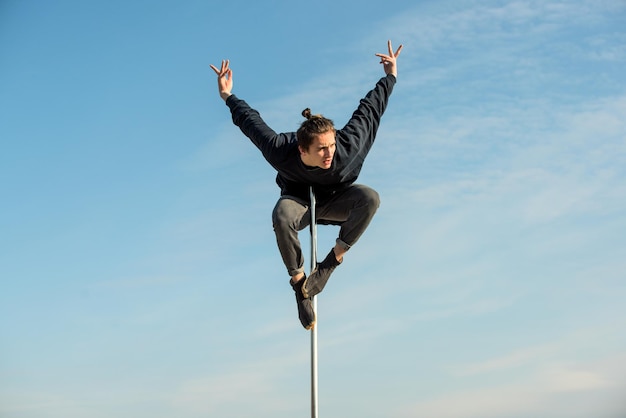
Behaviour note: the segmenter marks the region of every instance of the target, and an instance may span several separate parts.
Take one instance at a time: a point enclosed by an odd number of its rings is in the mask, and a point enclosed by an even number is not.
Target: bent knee
[[[367,187],[363,187],[361,191],[362,193],[362,202],[374,212],[379,208],[380,204],[380,197],[377,191],[371,188]]]
[[[380,198],[379,193],[372,189],[370,189],[371,191],[369,198],[370,200],[370,204],[376,208],[377,209],[380,205]]]
[[[280,199],[272,211],[272,221],[274,228],[292,228],[299,223],[303,215],[306,211],[306,207],[295,201],[287,199]]]

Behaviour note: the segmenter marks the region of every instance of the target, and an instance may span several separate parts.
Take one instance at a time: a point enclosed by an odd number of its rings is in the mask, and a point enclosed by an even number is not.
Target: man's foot
[[[313,309],[313,305],[311,299],[303,296],[302,290],[305,279],[304,277],[295,283],[290,280],[290,284],[294,290],[296,298],[298,310],[298,315],[301,323],[305,329],[309,330],[314,327],[316,320],[315,313]]]
[[[311,298],[321,292],[326,284],[331,274],[334,270],[341,262],[339,260],[338,262],[333,248],[322,262],[318,263],[315,269],[311,273],[308,278],[305,279],[302,288],[303,297]]]

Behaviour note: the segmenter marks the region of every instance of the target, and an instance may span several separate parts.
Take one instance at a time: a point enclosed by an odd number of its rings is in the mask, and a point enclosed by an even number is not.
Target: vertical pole
[[[315,325],[311,331],[311,418],[318,418],[318,391],[317,336],[317,320]],[[311,271],[316,268],[317,262],[317,240],[316,217],[315,208],[316,210],[316,201],[313,186],[310,186],[310,210],[311,218],[310,222],[311,242]],[[312,300],[313,309],[317,317],[317,298],[315,295]]]

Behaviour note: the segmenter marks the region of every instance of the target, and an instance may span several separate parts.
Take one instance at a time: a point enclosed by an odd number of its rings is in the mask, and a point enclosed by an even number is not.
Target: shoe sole
[[[307,330],[309,330],[313,329],[316,323],[316,314],[314,310],[313,311],[313,320],[309,325],[305,326],[302,323],[303,327]],[[303,280],[303,281],[299,289],[301,293],[303,293],[302,291],[307,278],[301,280]],[[292,286],[296,292],[297,294],[297,291],[294,285],[296,284],[290,282]]]
[[[327,278],[316,283],[313,283],[315,290],[313,288],[309,291],[306,289],[310,279],[317,270],[316,268],[310,276],[306,277],[301,289],[302,294],[306,298],[310,298],[315,296],[320,293],[326,285],[330,277],[330,273]]]

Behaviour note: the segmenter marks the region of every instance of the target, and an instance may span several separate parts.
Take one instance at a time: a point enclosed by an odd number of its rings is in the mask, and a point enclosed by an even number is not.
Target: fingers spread
[[[384,60],[389,61],[394,59],[398,57],[403,47],[402,43],[394,53],[394,51],[392,45],[391,40],[388,40],[388,55],[387,55],[380,53],[374,54],[377,56],[381,57],[381,60]]]
[[[229,60],[222,60],[221,67],[219,70],[215,65],[210,64],[211,69],[220,77],[224,76],[230,73],[231,71],[229,67]]]

